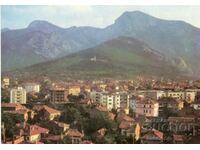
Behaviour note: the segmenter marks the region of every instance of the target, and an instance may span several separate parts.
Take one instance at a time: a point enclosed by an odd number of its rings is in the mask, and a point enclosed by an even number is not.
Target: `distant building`
[[[158,114],[159,110],[159,106],[158,102],[154,101],[155,100],[151,100],[147,99],[149,100],[143,100],[137,101],[136,106],[136,114],[137,116],[142,115],[144,115],[148,117],[157,117],[159,113]]]
[[[77,96],[80,94],[81,90],[80,86],[69,86],[68,89],[68,94],[71,95],[69,94]]]
[[[108,110],[121,108],[126,109],[124,108],[129,108],[129,101],[130,95],[126,92],[117,92],[113,93],[107,92],[91,92],[90,98],[94,101],[99,103],[106,107]]]
[[[143,90],[141,91],[137,91],[137,95],[142,95],[146,98],[155,99],[157,100],[163,97],[170,97],[175,98],[180,100],[184,100],[188,102],[189,103],[193,102],[195,99],[196,93],[198,93],[194,90],[186,90],[176,91],[168,90],[164,91],[156,90]]]
[[[18,117],[22,117],[25,122],[29,119],[27,118],[33,119],[34,115],[34,112],[29,109],[28,109],[24,106],[18,103],[2,103],[1,105],[3,114],[17,115]]]
[[[176,98],[180,100],[183,100],[189,103],[194,102],[196,94],[196,92],[191,90],[192,91],[188,90],[184,90],[186,91],[166,91],[166,96],[169,97]]]
[[[138,96],[139,95],[143,95],[145,98],[156,99],[156,100],[162,97],[166,97],[166,92],[158,90],[144,90],[140,91],[141,90],[137,91]]]
[[[55,103],[66,103],[68,101],[67,97],[67,93],[66,89],[62,88],[54,88],[50,90],[50,102]]]
[[[16,87],[18,88],[11,89],[10,94],[10,103],[17,103],[26,104],[26,98],[27,100],[26,95],[26,90],[21,87]]]
[[[4,88],[8,88],[10,84],[10,79],[6,77],[2,79],[2,87]]]
[[[159,105],[159,112],[163,112],[165,108],[167,108],[175,112],[182,109],[184,106],[184,102],[178,99],[176,99],[169,97],[162,97],[164,98],[160,98],[158,101]]]
[[[36,83],[26,83],[24,86],[27,92],[27,93],[32,92],[39,93],[40,91],[40,85]]]
[[[139,123],[135,122],[122,121],[119,126],[119,128],[121,132],[121,134],[127,136],[131,136],[137,141],[139,139],[140,135],[140,129],[141,131]]]

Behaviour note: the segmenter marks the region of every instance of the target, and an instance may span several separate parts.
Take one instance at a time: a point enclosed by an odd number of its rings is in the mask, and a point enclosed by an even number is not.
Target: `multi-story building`
[[[168,97],[164,97],[158,100],[159,106],[159,113],[162,113],[165,109],[166,108],[167,108],[174,112],[181,110],[184,106],[184,102],[180,100]]]
[[[21,87],[16,87],[18,88],[11,89],[10,94],[10,102],[13,103],[17,103],[26,104],[26,98],[27,100],[26,95],[26,90]]]
[[[66,103],[68,101],[67,96],[67,90],[64,88],[52,88],[50,91],[50,102],[55,103]]]
[[[2,87],[4,88],[8,88],[10,84],[10,79],[6,77],[2,79]]]
[[[148,117],[157,117],[159,113],[158,114],[159,110],[159,103],[153,100],[147,99],[148,100],[143,100],[137,101],[136,106],[136,115],[138,116],[140,115],[144,115]]]
[[[190,103],[194,101],[195,99],[196,93],[198,93],[194,90],[186,90],[176,91],[168,90],[164,91],[156,90],[143,90],[141,91],[136,91],[137,95],[142,95],[146,98],[149,98],[157,100],[163,97],[170,97],[175,98],[180,100],[184,100]]]
[[[133,112],[136,112],[136,105],[137,101],[141,100],[142,98],[143,100],[143,97],[139,97],[139,96],[132,95],[130,98],[129,103],[129,108],[132,109]]]
[[[27,93],[32,92],[39,93],[40,91],[40,85],[36,83],[26,83],[24,86],[27,92]]]
[[[196,92],[194,91],[186,90],[184,91],[166,91],[166,97],[170,97],[175,98],[180,100],[184,100],[188,102],[189,103],[193,102],[195,100]]]
[[[124,108],[129,108],[129,101],[130,95],[126,92],[117,92],[113,93],[107,92],[91,92],[90,97],[93,101],[97,102],[107,107],[108,110],[115,109],[117,109],[121,107]]]
[[[69,94],[77,96],[80,94],[81,90],[80,86],[69,86],[68,89],[68,94],[71,95]]]
[[[139,90],[141,91],[137,91],[137,95],[143,95],[145,98],[149,98],[157,100],[158,99],[162,97],[166,97],[166,92],[165,91],[155,90]]]

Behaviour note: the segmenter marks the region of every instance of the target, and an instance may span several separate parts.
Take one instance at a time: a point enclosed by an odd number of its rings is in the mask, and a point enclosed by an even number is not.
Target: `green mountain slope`
[[[35,65],[17,71],[14,73],[23,77],[29,77],[48,76],[55,79],[70,78],[82,78],[86,79],[99,78],[130,78],[136,75],[145,75],[149,76],[153,75],[158,76],[164,76],[168,77],[173,76],[180,75],[180,71],[177,67],[173,65],[172,60],[167,59],[164,55],[157,51],[152,49],[146,44],[142,42],[132,38],[124,37],[120,37],[101,44],[94,48],[87,49],[68,56],[64,57],[51,61]]]

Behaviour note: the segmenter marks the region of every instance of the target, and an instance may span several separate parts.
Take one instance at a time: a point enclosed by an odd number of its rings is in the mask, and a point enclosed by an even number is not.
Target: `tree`
[[[10,93],[8,89],[1,88],[1,102],[8,103],[10,102]]]
[[[17,123],[19,123],[23,122],[23,118],[18,115],[14,114],[3,114],[2,117],[2,121],[4,124],[6,138],[8,138],[12,139],[14,135],[18,129],[16,126]]]
[[[62,144],[72,144],[72,141],[70,137],[66,136],[63,138]]]
[[[74,123],[72,122],[81,120],[82,117],[80,113],[75,107],[67,106],[67,109],[66,107],[60,118],[60,122],[61,121],[69,123]]]

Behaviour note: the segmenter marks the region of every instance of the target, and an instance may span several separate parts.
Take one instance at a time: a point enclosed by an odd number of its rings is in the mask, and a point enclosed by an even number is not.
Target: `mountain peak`
[[[32,21],[28,26],[28,28],[34,30],[49,31],[49,32],[56,31],[60,29],[61,29],[61,28],[53,24],[48,22],[49,21],[39,20],[34,20],[36,21]]]
[[[132,21],[137,22],[143,22],[143,23],[147,21],[149,22],[150,21],[154,21],[158,19],[159,18],[156,18],[152,16],[141,11],[137,11],[139,10],[135,11],[125,11],[120,17],[115,20],[115,22],[131,21],[134,22]]]

